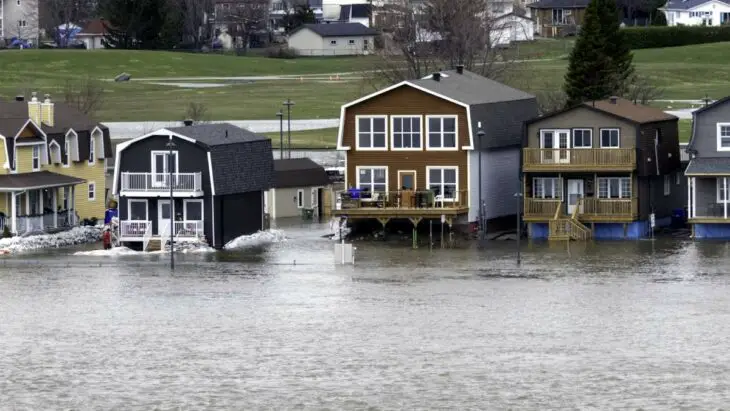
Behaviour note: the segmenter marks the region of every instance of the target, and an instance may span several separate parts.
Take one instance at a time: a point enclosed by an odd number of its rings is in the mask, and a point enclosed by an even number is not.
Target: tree
[[[103,104],[104,98],[104,90],[103,83],[96,79],[89,77],[84,77],[77,80],[69,80],[65,83],[63,91],[63,97],[65,103],[92,117],[94,117]]]
[[[603,99],[611,95],[621,95],[625,90],[634,72],[632,61],[633,56],[623,37],[620,27],[617,9],[614,0],[592,0],[586,10],[583,24],[575,45],[570,54],[568,71],[565,77],[564,90],[567,96],[567,104],[572,105],[591,100]]]
[[[106,48],[136,49],[153,49],[169,47],[180,41],[182,29],[181,20],[182,14],[175,0],[104,0],[100,5],[100,12],[104,20],[104,24],[107,31],[102,42]]]
[[[298,3],[291,7],[289,3],[293,0],[283,1],[284,9],[284,15],[282,21],[286,34],[304,24],[316,23],[316,18],[313,10],[307,3]]]
[[[217,7],[216,12],[221,11],[222,22],[228,26],[228,33],[236,38],[244,50],[247,50],[253,34],[266,28],[269,14],[269,0],[234,0],[236,1],[224,3],[228,6],[224,8]]]
[[[42,21],[40,25],[44,29],[46,33],[54,39],[56,43],[62,46],[68,45],[73,33],[71,29],[73,25],[82,26],[92,17],[95,16],[96,4],[96,0],[44,0],[43,5],[44,12]]]
[[[198,102],[190,102],[187,107],[185,114],[185,118],[192,120],[198,123],[204,123],[209,121],[209,113],[207,108],[205,104]]]

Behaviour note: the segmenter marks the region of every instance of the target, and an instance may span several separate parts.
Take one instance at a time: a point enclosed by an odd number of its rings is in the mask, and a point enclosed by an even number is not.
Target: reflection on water
[[[726,404],[730,309],[727,304],[729,247],[725,242],[701,243],[672,240],[555,244],[542,243],[524,244],[521,266],[516,266],[514,242],[494,242],[481,249],[471,244],[458,249],[416,249],[380,242],[358,243],[356,266],[334,266],[331,241],[322,238],[327,226],[294,225],[285,229],[289,240],[266,247],[207,255],[178,255],[174,273],[167,268],[167,255],[138,255],[115,258],[80,257],[65,249],[0,259],[0,408],[30,409],[354,409],[419,409],[672,408],[707,409]]]

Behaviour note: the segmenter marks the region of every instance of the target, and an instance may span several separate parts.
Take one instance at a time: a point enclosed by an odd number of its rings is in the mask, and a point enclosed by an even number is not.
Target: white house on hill
[[[684,25],[698,25],[717,26],[725,24],[730,24],[730,0],[670,0],[660,10],[664,12],[669,26]]]
[[[373,48],[374,39],[378,32],[359,23],[333,23],[329,24],[304,24],[290,33],[288,40],[288,47],[296,50],[300,55],[309,56],[332,56],[368,54]]]

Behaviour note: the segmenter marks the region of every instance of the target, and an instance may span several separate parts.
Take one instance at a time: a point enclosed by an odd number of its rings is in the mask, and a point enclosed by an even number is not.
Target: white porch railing
[[[121,220],[120,223],[120,236],[123,238],[128,238],[133,237],[144,238],[144,237],[149,227],[151,233],[151,221],[139,220]]]
[[[197,220],[188,220],[186,221],[174,221],[174,237],[203,237],[203,221]]]
[[[122,172],[121,179],[121,191],[136,192],[158,192],[162,191],[166,192],[170,190],[171,184],[173,191],[178,192],[202,192],[202,173],[198,172],[194,173],[174,173],[171,175],[168,173],[150,173]]]
[[[152,226],[151,221],[148,221],[147,224],[143,237],[143,251],[146,251],[147,249],[148,244],[152,236]]]
[[[55,213],[46,213],[42,215],[30,216],[16,216],[15,235],[21,235],[36,232],[42,232],[50,229],[68,227],[72,227],[76,225],[75,210],[65,210]],[[7,226],[12,230],[12,216],[5,216],[2,223]]]

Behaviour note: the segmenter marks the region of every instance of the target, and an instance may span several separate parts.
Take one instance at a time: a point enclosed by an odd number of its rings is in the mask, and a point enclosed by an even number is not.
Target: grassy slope
[[[679,119],[679,139],[680,143],[688,143],[691,136],[691,120],[687,119]]]
[[[294,131],[291,133],[292,137],[292,147],[299,148],[332,148],[336,147],[336,141],[338,130],[337,128],[328,128],[326,129],[300,131]],[[275,148],[279,147],[280,139],[280,135],[279,131],[274,133],[264,133],[272,139],[272,143]],[[287,135],[285,130],[284,135],[284,139],[287,140]]]

